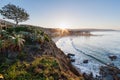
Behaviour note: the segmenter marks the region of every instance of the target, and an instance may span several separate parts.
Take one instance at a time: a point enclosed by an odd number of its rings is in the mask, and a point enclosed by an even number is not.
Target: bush
[[[22,61],[26,59],[28,55],[25,53],[21,53],[17,55],[17,58],[21,60]]]
[[[29,31],[27,27],[22,26],[18,26],[16,27],[9,28],[6,30],[10,33],[14,32],[12,31],[16,32],[25,31]]]
[[[51,39],[47,36],[49,35],[45,35],[44,37],[45,41],[49,42],[50,40]]]

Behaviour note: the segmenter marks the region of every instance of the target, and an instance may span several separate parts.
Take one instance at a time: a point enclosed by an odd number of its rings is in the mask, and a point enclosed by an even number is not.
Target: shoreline
[[[102,78],[103,76],[106,76],[104,78],[108,79],[109,74],[111,77],[114,78],[114,76],[112,75],[111,74],[118,74],[119,75],[120,73],[119,73],[120,70],[119,69],[116,70],[117,67],[115,68],[115,66],[111,66],[111,65],[101,65],[101,66],[99,66],[99,73],[101,72],[102,74],[99,75],[93,76],[93,72],[92,72],[92,76],[93,78],[97,78],[98,79]],[[80,68],[76,67],[74,64],[72,64],[76,68],[76,70],[83,75],[84,75],[84,73],[85,73],[85,76],[89,76],[90,77],[91,74],[88,74],[86,72],[83,73],[80,71]],[[52,38],[52,40],[56,43],[60,39],[64,37],[68,37],[69,36],[55,37],[55,38]],[[115,71],[116,73],[112,72],[109,71],[112,70]],[[104,72],[106,73],[109,72],[107,75],[103,74]],[[65,52],[62,50],[66,56]],[[119,77],[117,75],[115,77]],[[104,70],[105,68],[106,70]],[[117,70],[119,70],[117,71]],[[112,73],[110,74],[110,73]],[[98,35],[97,35],[98,36]],[[101,36],[101,35],[100,36]],[[72,62],[71,62],[72,63]],[[98,78],[97,77],[98,77]]]
[[[55,45],[57,41],[61,38],[63,37],[55,37],[51,39],[53,40],[52,41],[56,42],[55,43]]]
[[[86,37],[97,36],[104,36],[102,35],[96,35],[90,34],[92,35],[87,36],[89,35],[71,35],[63,36],[51,37],[52,39],[55,43],[60,39],[64,37],[74,36],[74,37],[78,36],[82,37]]]
[[[88,79],[93,80],[97,77],[93,76],[93,73],[85,73],[81,72],[81,71],[75,64],[74,66],[74,62],[70,61],[70,63],[71,63],[73,68],[78,71],[78,73],[82,75],[85,79],[86,80]],[[67,36],[63,36],[59,37],[56,37],[52,38],[52,40],[56,45],[56,42],[60,39],[64,37],[69,37]],[[66,55],[64,51],[63,51],[66,56],[67,54]],[[71,36],[73,36],[72,34]],[[91,76],[91,74],[92,74],[92,75]]]

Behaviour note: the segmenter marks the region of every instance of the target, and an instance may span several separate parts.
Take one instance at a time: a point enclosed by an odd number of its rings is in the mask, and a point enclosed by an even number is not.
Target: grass
[[[22,62],[19,60],[15,60],[17,61],[13,63],[10,65],[6,67],[8,68],[2,69],[1,70],[2,74],[0,76],[4,77],[5,80],[57,80],[61,78],[61,79],[63,78],[67,80],[75,80],[69,77],[71,77],[71,76],[66,74],[63,70],[62,72],[57,61],[55,58],[46,56],[41,56],[43,57],[37,58],[33,61],[31,62],[22,61]],[[3,64],[6,65],[8,64]]]

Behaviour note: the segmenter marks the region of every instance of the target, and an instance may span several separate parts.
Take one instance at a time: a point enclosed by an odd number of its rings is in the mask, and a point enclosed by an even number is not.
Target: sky
[[[20,23],[22,24],[28,24],[33,25],[50,28],[57,28],[62,27],[75,29],[80,28],[90,28],[107,29],[120,29],[120,0],[0,0],[0,9],[5,5],[9,3],[14,4],[25,9],[29,14],[30,16],[29,20],[25,22]],[[0,14],[0,19],[4,18],[1,15]]]

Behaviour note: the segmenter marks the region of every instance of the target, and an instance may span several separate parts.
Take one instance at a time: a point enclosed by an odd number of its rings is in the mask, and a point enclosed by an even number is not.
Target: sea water
[[[79,71],[85,73],[83,72],[90,74],[88,73],[93,73],[94,76],[98,75],[99,77],[99,70],[100,66],[102,66],[106,64],[115,64],[113,65],[119,68],[120,68],[120,32],[118,31],[105,31],[107,32],[103,31],[105,32],[92,32],[93,36],[73,36],[63,37],[59,39],[56,43],[57,47],[61,49],[65,54],[72,53],[70,54],[75,54],[75,56],[73,57],[75,60],[76,61],[72,63]],[[109,57],[110,55],[114,55],[117,56],[117,59],[112,61],[111,60]],[[84,60],[88,60],[88,63],[83,63]]]

